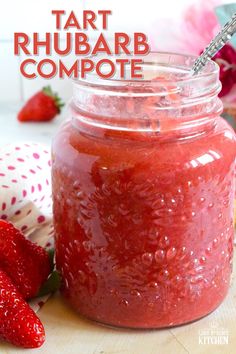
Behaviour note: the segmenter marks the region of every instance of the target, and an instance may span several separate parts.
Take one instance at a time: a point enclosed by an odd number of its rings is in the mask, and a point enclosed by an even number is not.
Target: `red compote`
[[[159,79],[127,82],[91,79],[74,83],[74,97],[70,109],[71,119],[62,126],[53,143],[53,188],[56,252],[57,267],[63,278],[62,292],[75,309],[88,318],[112,325],[139,328],[156,328],[177,325],[200,318],[216,308],[223,300],[229,287],[232,264],[234,174],[236,145],[234,133],[227,123],[219,116],[222,106],[217,96],[219,91],[218,69],[211,61],[203,74],[192,79],[189,74],[193,59],[178,55],[150,54],[145,70]]]

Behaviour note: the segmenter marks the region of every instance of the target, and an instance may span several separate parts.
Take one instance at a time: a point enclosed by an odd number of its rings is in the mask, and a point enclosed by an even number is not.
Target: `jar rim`
[[[143,130],[148,131],[153,129],[152,122],[158,122],[162,130],[168,130],[169,121],[174,120],[179,129],[180,124],[190,125],[194,124],[199,125],[199,121],[204,122],[213,119],[221,113],[222,109],[222,104],[218,97],[221,88],[221,84],[219,78],[219,66],[214,62],[210,60],[200,74],[193,76],[191,73],[191,69],[196,57],[187,55],[163,52],[152,52],[145,57],[146,63],[148,58],[154,70],[151,78],[144,80],[122,80],[104,79],[100,78],[96,75],[89,75],[86,80],[74,80],[72,106],[75,116],[79,112],[81,119],[90,120],[93,125],[111,127],[111,129],[121,129],[133,130],[132,124],[139,124]],[[171,70],[168,79],[155,80],[155,78],[160,72],[160,66],[155,67],[155,62],[151,61],[152,57],[163,61],[161,68],[162,72],[169,74],[169,67]]]
[[[135,57],[143,60],[143,64],[140,65],[143,67],[143,79],[120,79],[119,77],[105,78],[101,78],[94,72],[87,74],[85,78],[72,79],[74,85],[78,85],[94,87],[97,89],[101,89],[112,90],[112,87],[115,87],[116,91],[125,87],[138,87],[141,85],[151,86],[157,88],[163,86],[163,82],[169,84],[173,83],[177,86],[189,85],[191,86],[202,81],[208,80],[211,78],[216,83],[219,79],[219,67],[217,63],[212,60],[209,60],[201,72],[193,76],[191,70],[195,60],[197,59],[197,56],[172,52],[158,51],[152,51],[147,54],[148,55]],[[168,72],[168,75],[162,79],[155,80],[155,74],[157,78],[159,72]],[[100,55],[87,57],[95,62],[105,58],[101,55]],[[122,59],[121,55],[118,59]],[[116,60],[114,56],[112,60]],[[145,75],[149,72],[149,76]],[[128,56],[125,57],[127,60]]]

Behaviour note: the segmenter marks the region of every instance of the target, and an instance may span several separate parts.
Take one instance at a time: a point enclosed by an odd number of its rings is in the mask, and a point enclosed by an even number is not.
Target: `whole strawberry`
[[[18,289],[24,299],[35,297],[43,283],[46,281],[50,273],[50,260],[47,252],[42,247],[37,245],[26,239],[24,235],[10,223],[0,219],[0,269],[6,272]]]
[[[22,297],[7,275],[0,269],[0,337],[5,340],[15,345],[27,348],[36,348],[41,346],[45,340],[45,333],[44,328],[40,320]]]
[[[56,115],[60,113],[61,109],[64,105],[59,97],[56,93],[53,93],[50,86],[48,86],[43,88],[40,92],[37,93],[29,99],[18,114],[18,120],[22,122],[35,121],[39,121],[37,122],[44,121],[49,121],[53,119]]]

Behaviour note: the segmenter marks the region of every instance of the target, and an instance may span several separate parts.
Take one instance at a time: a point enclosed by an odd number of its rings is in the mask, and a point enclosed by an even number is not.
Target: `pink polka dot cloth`
[[[19,143],[17,144],[12,144],[0,147],[0,219],[8,220],[14,224],[17,228],[21,230],[26,237],[40,245],[48,249],[53,247],[53,235],[52,210],[51,187],[51,166],[50,153],[47,147],[34,143]],[[46,300],[48,296],[42,298],[34,299],[31,305],[36,312]]]

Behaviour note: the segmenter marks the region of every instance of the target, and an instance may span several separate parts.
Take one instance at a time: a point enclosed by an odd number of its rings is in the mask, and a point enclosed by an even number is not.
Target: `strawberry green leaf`
[[[51,272],[54,270],[55,266],[55,260],[54,255],[55,257],[55,252],[53,248],[52,248],[47,251],[49,258],[50,262],[50,266]]]
[[[61,283],[59,274],[57,271],[53,271],[45,283],[44,283],[39,292],[37,295],[37,297],[45,296],[45,295],[56,292],[59,288]]]

